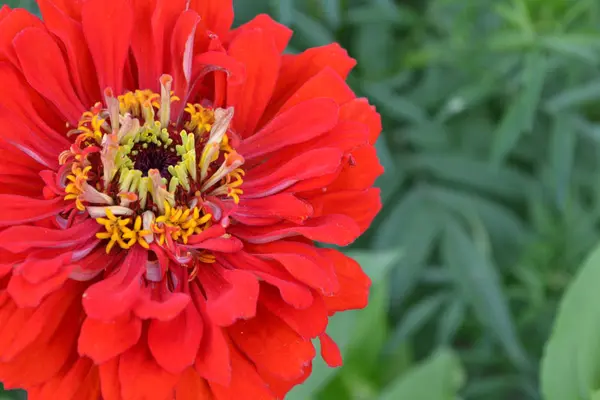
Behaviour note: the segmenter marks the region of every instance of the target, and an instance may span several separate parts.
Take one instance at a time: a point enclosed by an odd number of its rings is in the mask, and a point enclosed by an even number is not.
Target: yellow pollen
[[[136,242],[131,243],[131,240],[125,242],[125,234],[132,231],[127,227],[131,222],[131,218],[126,218],[116,217],[109,208],[104,208],[108,218],[97,218],[96,221],[105,227],[106,231],[95,234],[98,239],[102,239],[109,240],[106,248],[106,252],[108,255],[116,243],[123,249],[130,249]]]
[[[210,226],[212,215],[208,214],[201,215],[200,211],[196,206],[192,209],[185,207],[172,207],[166,200],[164,206],[165,210],[164,214],[156,218],[155,222],[152,228],[153,232],[158,235],[159,244],[163,245],[166,241],[168,245],[170,241],[181,241],[185,244],[187,244],[189,237],[195,234],[199,234],[205,229]]]
[[[80,164],[74,163],[71,170],[71,174],[67,176],[67,179],[70,183],[66,185],[65,192],[66,194],[64,198],[66,200],[75,200],[76,204],[76,208],[80,211],[84,211],[85,207],[82,202],[81,196],[82,196],[84,190],[83,186],[89,178],[89,173],[93,167],[89,166],[82,169]]]
[[[199,234],[213,224],[213,215],[204,212],[202,206],[191,206],[200,203],[208,196],[229,197],[235,204],[239,203],[244,180],[243,157],[237,153],[232,145],[231,126],[234,110],[189,103],[185,105],[182,122],[171,120],[172,103],[181,101],[172,90],[173,78],[167,74],[160,78],[161,89],[159,94],[149,90],[136,90],[119,95],[110,88],[104,89],[104,102],[99,102],[83,113],[76,127],[68,125],[68,135],[75,138],[70,147],[59,155],[59,163],[67,168],[64,184],[64,199],[73,202],[77,212],[86,212],[104,227],[104,231],[96,234],[98,238],[106,241],[106,252],[110,253],[116,245],[125,250],[137,245],[148,248],[151,242],[172,250],[177,250],[177,244],[187,244],[191,236]],[[194,252],[194,259],[200,263],[215,263],[215,256],[209,252]]]

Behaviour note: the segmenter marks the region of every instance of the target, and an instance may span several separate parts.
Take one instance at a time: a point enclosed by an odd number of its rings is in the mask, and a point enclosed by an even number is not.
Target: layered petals
[[[316,353],[314,341],[321,341],[321,356],[332,368],[342,365],[341,351],[326,332],[331,314],[367,306],[370,281],[358,263],[337,250],[320,248],[317,242],[348,246],[366,231],[381,207],[380,192],[372,186],[383,171],[373,146],[381,131],[381,118],[366,99],[357,99],[345,81],[356,62],[336,43],[294,55],[284,54],[293,32],[264,14],[233,30],[233,1],[224,0],[38,0],[43,21],[23,10],[0,8],[0,216],[0,379],[7,388],[25,388],[34,399],[177,400],[280,399],[309,376]]]

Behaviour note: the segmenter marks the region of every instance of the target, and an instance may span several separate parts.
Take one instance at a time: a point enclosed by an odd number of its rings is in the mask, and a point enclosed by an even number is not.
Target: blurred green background
[[[386,173],[379,181],[385,207],[369,232],[348,251],[361,262],[375,283],[369,308],[334,317],[329,333],[342,345],[346,366],[334,371],[317,362],[309,382],[290,393],[291,400],[349,399],[354,400],[541,400],[538,378],[540,359],[553,322],[558,301],[581,261],[600,238],[600,188],[598,174],[600,147],[600,2],[593,0],[235,0],[238,24],[263,11],[296,30],[290,52],[338,41],[359,61],[349,83],[359,95],[369,97],[383,115],[385,131],[377,145]],[[14,395],[0,392],[2,400]]]

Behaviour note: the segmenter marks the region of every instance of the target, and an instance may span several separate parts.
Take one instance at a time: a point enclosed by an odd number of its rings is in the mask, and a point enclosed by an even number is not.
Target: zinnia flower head
[[[128,399],[279,399],[309,375],[315,354],[313,340],[320,339],[323,358],[333,367],[342,364],[338,348],[326,333],[328,317],[337,312],[366,306],[370,282],[357,263],[336,250],[316,246],[317,242],[346,246],[365,231],[380,208],[379,192],[371,185],[382,172],[373,145],[381,129],[379,116],[365,99],[357,99],[344,80],[355,63],[337,44],[308,50],[298,55],[283,55],[292,31],[263,15],[232,31],[233,9],[229,0],[38,0],[43,21],[21,9],[0,9],[0,290],[0,379],[8,388],[25,388],[32,399]]]

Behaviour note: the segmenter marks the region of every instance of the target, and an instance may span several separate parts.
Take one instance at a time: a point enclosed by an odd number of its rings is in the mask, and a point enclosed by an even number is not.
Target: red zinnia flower
[[[325,332],[329,316],[336,312],[366,306],[369,282],[357,263],[335,250],[315,247],[315,241],[346,246],[364,232],[380,208],[379,191],[371,187],[381,171],[373,145],[381,129],[380,118],[366,100],[356,98],[343,80],[355,63],[337,44],[313,49],[298,55],[282,55],[292,32],[263,15],[237,29],[230,31],[233,15],[231,0],[38,0],[44,23],[24,10],[4,8],[0,11],[0,318],[0,378],[7,386],[27,388],[31,399],[278,399],[309,375],[315,351],[311,340],[320,338],[323,358],[332,366],[342,363],[336,346]]]

